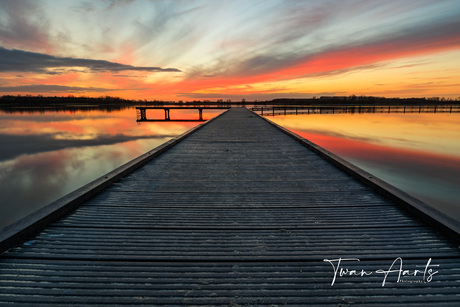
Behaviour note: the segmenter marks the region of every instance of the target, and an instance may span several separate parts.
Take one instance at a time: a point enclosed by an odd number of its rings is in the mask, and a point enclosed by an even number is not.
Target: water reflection
[[[307,115],[271,117],[270,119],[338,155],[382,179],[419,198],[460,221],[460,114],[337,114]]]
[[[191,122],[168,122],[136,123],[136,111],[133,107],[109,112],[102,110],[73,110],[38,113],[34,112],[8,113],[0,111],[0,140],[2,147],[0,154],[0,194],[2,198],[0,209],[0,228],[30,213],[157,146],[199,124]],[[343,157],[353,163],[460,220],[460,114],[445,113],[441,114],[353,114],[325,114],[271,117],[274,121]],[[197,110],[180,110],[180,118],[197,118]],[[204,116],[207,120],[224,110],[204,111]],[[152,110],[151,116],[164,117],[164,110]]]
[[[136,112],[133,107],[109,112],[105,110],[83,110],[53,111],[43,113],[22,111],[17,113],[0,111],[0,140],[2,147],[0,154],[0,194],[2,198],[0,209],[0,228],[15,221],[70,192],[176,136],[190,129],[199,123],[180,122],[160,123],[136,123]],[[196,117],[196,112],[183,111],[182,117]],[[222,111],[205,112],[205,118],[211,118]]]

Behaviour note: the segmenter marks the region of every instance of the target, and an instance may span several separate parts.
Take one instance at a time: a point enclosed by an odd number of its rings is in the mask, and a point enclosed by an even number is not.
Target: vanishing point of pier
[[[460,306],[460,274],[459,223],[313,144],[296,136],[243,108],[232,109],[151,151],[5,229],[0,238],[0,305],[11,303],[26,306],[120,306],[124,305],[161,306],[176,305],[195,306],[286,305],[309,306]]]

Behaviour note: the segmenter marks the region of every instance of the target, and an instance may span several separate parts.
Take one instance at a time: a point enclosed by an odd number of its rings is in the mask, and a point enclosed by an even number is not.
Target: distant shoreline
[[[192,101],[182,102],[151,100],[132,100],[109,96],[97,98],[85,97],[57,97],[35,96],[12,96],[9,95],[0,97],[0,109],[6,110],[21,109],[67,109],[71,108],[86,109],[116,109],[148,105],[161,106],[214,105],[230,106],[239,105],[251,105],[296,106],[368,106],[387,105],[391,106],[440,105],[460,105],[460,100],[437,98],[391,98],[367,96],[325,96],[318,98],[292,99],[286,98],[282,98],[264,101],[247,101],[243,99],[242,101],[223,101],[222,99],[215,101],[203,100],[205,101]]]

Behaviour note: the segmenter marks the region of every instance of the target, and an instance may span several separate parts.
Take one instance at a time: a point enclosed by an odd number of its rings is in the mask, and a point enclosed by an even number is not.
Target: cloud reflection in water
[[[0,208],[0,226],[8,224],[30,213],[97,178],[139,155],[165,142],[168,138],[152,138],[126,142],[113,145],[105,145],[77,147],[33,154],[25,154],[11,160],[0,162],[0,177],[2,196],[2,204]]]
[[[190,122],[148,123],[136,124],[136,110],[130,109],[110,112],[98,111],[65,113],[59,112],[47,112],[40,115],[28,113],[20,114],[7,114],[0,112],[0,143],[2,147],[0,154],[0,227],[5,226],[29,214],[142,154],[199,124]],[[184,117],[196,118],[196,110],[180,115]],[[205,112],[205,118],[210,118],[218,113]]]
[[[441,211],[460,221],[460,114],[338,114],[334,115],[310,115],[269,117],[274,121],[297,133],[303,137],[327,149],[381,179],[418,198]]]

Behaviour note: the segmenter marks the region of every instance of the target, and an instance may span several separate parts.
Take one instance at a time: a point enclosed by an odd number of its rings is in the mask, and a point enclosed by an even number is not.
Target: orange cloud
[[[212,77],[201,77],[190,79],[185,79],[179,82],[159,86],[155,91],[160,94],[167,94],[172,92],[181,93],[190,93],[199,91],[216,92],[231,94],[237,92],[232,87],[267,82],[276,82],[308,77],[316,77],[325,76],[369,68],[374,68],[402,58],[417,57],[460,48],[460,33],[454,29],[448,29],[448,25],[443,25],[425,36],[419,31],[410,36],[403,36],[355,46],[346,46],[342,48],[331,49],[315,55],[310,55],[300,59],[295,63],[281,69],[275,69],[266,73],[255,75],[246,75],[244,71],[233,75]]]

